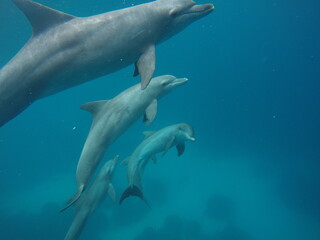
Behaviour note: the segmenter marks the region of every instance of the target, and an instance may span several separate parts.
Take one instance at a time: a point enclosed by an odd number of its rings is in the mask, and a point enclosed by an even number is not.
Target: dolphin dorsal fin
[[[33,36],[35,36],[40,33],[52,27],[63,23],[75,18],[74,16],[52,9],[38,3],[34,2],[30,0],[12,0],[15,5],[23,12],[28,19],[30,23],[32,26],[33,32]]]
[[[102,100],[100,101],[95,101],[86,103],[80,106],[80,108],[89,112],[94,116],[106,105],[104,104],[106,104],[111,100]]]
[[[143,134],[146,140],[148,138],[156,132],[157,131],[144,131]]]

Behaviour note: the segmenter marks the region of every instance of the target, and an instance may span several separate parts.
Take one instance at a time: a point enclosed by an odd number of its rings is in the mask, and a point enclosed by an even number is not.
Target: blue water
[[[155,75],[170,74],[180,77],[188,77],[190,81],[160,101],[156,120],[147,128],[139,121],[109,148],[105,156],[104,162],[119,153],[122,158],[126,158],[143,139],[141,131],[154,130],[179,122],[192,123],[196,133],[196,143],[187,142],[185,154],[178,158],[175,149],[171,149],[165,157],[159,158],[156,165],[150,163],[146,168],[143,180],[145,194],[152,208],[146,207],[143,201],[132,197],[119,206],[107,198],[88,221],[81,240],[125,239],[140,240],[158,239],[175,240],[268,240],[272,239],[309,240],[320,240],[320,45],[320,2],[316,0],[297,1],[265,0],[220,1],[214,0],[215,11],[192,25],[176,36],[157,47],[157,65]],[[59,215],[59,210],[75,190],[75,168],[91,123],[91,116],[78,108],[86,102],[111,98],[138,81],[132,78],[133,66],[118,72],[38,101],[17,117],[0,129],[0,240],[50,240],[63,239],[72,221],[73,209]],[[0,0],[0,66],[5,65],[30,37],[31,29],[26,19],[10,0]],[[122,0],[117,1],[95,0],[38,0],[41,4],[78,16],[88,16],[137,4],[145,1]],[[119,198],[126,185],[125,167],[118,167],[113,180]]]

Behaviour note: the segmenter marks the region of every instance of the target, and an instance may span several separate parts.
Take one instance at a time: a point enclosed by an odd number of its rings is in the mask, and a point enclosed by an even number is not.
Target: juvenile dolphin
[[[171,147],[176,146],[178,152],[178,156],[182,155],[184,151],[185,147],[185,141],[189,140],[191,141],[195,141],[193,129],[191,125],[184,123],[180,123],[178,124],[172,125],[155,132],[144,132],[145,138],[138,146],[134,151],[131,156],[124,160],[120,165],[127,164],[128,166],[127,174],[128,176],[128,187],[123,193],[120,199],[119,203],[121,204],[123,200],[130,196],[136,196],[144,200],[148,204],[143,194],[142,188],[142,184],[141,180],[144,169],[149,160],[152,159],[156,162],[156,153],[163,152],[162,157]]]
[[[191,0],[160,0],[98,15],[89,17],[77,17],[54,10],[29,0],[12,0],[23,12],[31,23],[33,31],[32,37],[13,59],[0,70],[0,127],[12,119],[35,101],[63,90],[119,70],[135,62],[134,76],[141,74],[141,88],[145,89],[154,73],[156,60],[155,51],[155,45],[169,38],[182,30],[193,22],[209,14],[214,9],[212,4],[197,5]]]
[[[114,188],[112,184],[112,179],[113,175],[119,156],[116,156],[115,158],[107,162],[101,169],[98,175],[93,183],[88,190],[79,200],[76,205],[76,210],[74,218],[65,238],[65,240],[73,240],[78,239],[83,229],[88,218],[91,214],[96,208],[104,199],[107,193],[108,193],[111,199],[115,202],[116,196]]]
[[[144,118],[147,124],[151,123],[155,118],[157,111],[157,100],[177,87],[187,82],[187,78],[179,78],[169,75],[165,75],[154,78],[149,85],[147,89],[141,90],[139,83],[121,93],[114,98],[110,100],[91,102],[82,105],[81,108],[91,112],[93,116],[93,120],[91,128],[81,154],[76,171],[76,177],[78,189],[77,192],[66,207],[60,211],[63,211],[73,204],[80,196],[86,187],[98,164],[101,160],[107,148],[132,124],[140,117],[144,114]]]

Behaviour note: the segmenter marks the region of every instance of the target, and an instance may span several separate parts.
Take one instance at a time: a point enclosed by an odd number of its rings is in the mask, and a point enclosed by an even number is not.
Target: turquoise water
[[[171,149],[165,157],[158,157],[158,164],[148,164],[143,178],[144,192],[152,208],[146,207],[143,201],[136,198],[127,199],[120,207],[107,198],[88,221],[80,240],[124,239],[143,240],[149,239],[184,240],[194,239],[231,240],[268,240],[272,239],[309,240],[320,240],[320,106],[320,34],[319,30],[320,14],[320,2],[315,0],[302,1],[212,1],[216,8],[213,13],[193,24],[176,36],[157,47],[157,65],[155,75],[171,74],[180,77],[188,77],[190,81],[160,101],[156,120],[147,128],[139,121],[111,146],[104,157],[104,162],[118,154],[124,160],[143,139],[142,131],[155,130],[179,122],[191,123],[195,130],[196,142],[187,142],[185,154],[178,158],[175,149]],[[78,107],[86,102],[111,98],[139,81],[132,77],[133,65],[118,72],[57,94],[37,102],[0,129],[0,239],[34,240],[53,239],[63,239],[72,221],[73,209],[59,215],[59,210],[75,190],[75,169],[91,123],[91,115]],[[0,0],[0,66],[5,65],[30,37],[31,29],[26,19],[10,0]],[[68,0],[38,0],[41,4],[78,16],[87,16],[131,6],[145,1]],[[113,178],[118,198],[126,186],[126,168],[119,165]]]

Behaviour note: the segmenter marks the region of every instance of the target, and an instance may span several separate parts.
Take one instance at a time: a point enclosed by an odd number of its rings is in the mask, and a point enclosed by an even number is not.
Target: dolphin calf
[[[182,155],[184,151],[185,147],[185,141],[195,141],[193,129],[191,125],[184,123],[180,123],[178,124],[172,125],[155,132],[144,132],[145,138],[138,146],[134,151],[131,156],[125,159],[121,164],[121,165],[125,164],[128,165],[127,176],[128,174],[128,185],[129,185],[122,195],[119,202],[121,204],[123,200],[130,196],[136,196],[140,198],[145,201],[147,205],[149,205],[146,200],[143,194],[142,189],[142,181],[141,183],[142,174],[146,165],[150,159],[156,160],[156,153],[163,152],[162,157],[171,147],[176,146],[178,152],[178,156]]]
[[[139,83],[121,93],[114,98],[110,100],[91,102],[82,105],[81,108],[91,112],[93,116],[93,120],[90,131],[83,148],[78,164],[76,172],[76,177],[78,189],[76,194],[69,201],[68,205],[60,211],[63,211],[77,201],[81,194],[85,189],[97,166],[101,160],[107,148],[132,124],[140,117],[144,115],[144,119],[149,125],[154,119],[157,112],[157,100],[177,87],[187,82],[187,78],[179,78],[169,75],[164,75],[152,79],[147,89],[141,90]]]
[[[107,193],[108,193],[111,199],[115,202],[115,192],[114,188],[112,184],[112,180],[113,174],[119,157],[118,155],[113,159],[108,161],[101,169],[98,175],[93,183],[85,194],[81,198],[76,205],[76,210],[74,218],[65,238],[65,240],[73,240],[78,239],[83,229],[88,218],[91,214],[104,199]]]
[[[159,0],[123,9],[89,17],[76,17],[47,7],[29,0],[12,0],[24,13],[32,25],[32,37],[20,51],[0,71],[0,127],[12,119],[35,101],[63,90],[119,70],[133,63],[136,65],[134,76],[141,75],[141,89],[146,88],[154,73],[156,60],[155,45],[169,38],[182,30],[193,22],[209,14],[214,9],[212,4],[197,5],[191,0]]]

